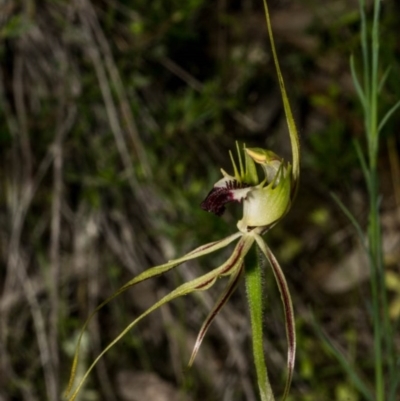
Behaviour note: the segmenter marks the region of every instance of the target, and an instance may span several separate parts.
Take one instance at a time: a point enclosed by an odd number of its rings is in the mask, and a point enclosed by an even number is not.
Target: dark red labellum
[[[234,190],[249,187],[249,185],[244,183],[241,184],[236,181],[226,181],[226,186],[217,186],[212,189],[207,196],[204,201],[200,205],[203,210],[214,213],[218,216],[220,216],[224,213],[225,209],[225,204],[229,202],[236,201],[240,202],[240,200],[235,199],[234,194]]]

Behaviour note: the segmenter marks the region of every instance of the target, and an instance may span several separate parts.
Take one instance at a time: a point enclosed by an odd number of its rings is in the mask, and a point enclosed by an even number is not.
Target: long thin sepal
[[[266,257],[270,264],[274,274],[281,296],[284,311],[286,331],[288,346],[287,363],[288,373],[284,393],[282,397],[282,401],[285,400],[289,392],[293,375],[295,361],[296,341],[295,322],[292,302],[288,286],[284,274],[277,260],[260,235],[254,234],[257,244],[262,252]]]
[[[291,109],[290,103],[288,98],[284,81],[281,71],[275,46],[269,12],[267,2],[267,0],[263,0],[267,28],[270,40],[273,57],[274,62],[278,78],[282,99],[291,143],[292,151],[293,175],[293,185],[292,189],[294,198],[297,192],[299,183],[300,173],[300,145],[298,133]]]
[[[269,381],[267,367],[266,367],[263,344],[263,306],[262,275],[256,247],[254,247],[248,254],[245,260],[245,279],[247,292],[252,332],[252,341],[254,361],[256,369],[257,379],[261,401],[275,401],[274,395]]]
[[[241,235],[241,233],[236,233],[227,237],[227,238],[206,244],[199,247],[180,258],[172,260],[165,264],[153,267],[143,272],[125,284],[99,305],[89,316],[82,328],[79,336],[73,361],[71,371],[69,382],[67,387],[66,394],[70,392],[75,378],[78,362],[80,345],[82,340],[82,336],[93,317],[99,310],[115,298],[133,286],[148,279],[162,274],[189,260],[203,256],[227,246]]]
[[[198,291],[203,291],[211,287],[219,277],[227,274],[243,263],[243,259],[249,248],[254,241],[253,238],[243,237],[238,243],[229,259],[217,268],[206,274],[189,282],[183,284],[157,302],[149,308],[131,323],[110,343],[105,348],[99,355],[88,369],[75,390],[69,398],[69,401],[74,401],[88,376],[103,355],[107,352],[135,326],[142,319],[161,306],[179,297]],[[68,397],[69,390],[67,394]]]
[[[188,364],[189,368],[192,365],[207,331],[216,316],[222,308],[227,302],[235,290],[240,280],[241,275],[243,270],[243,264],[233,272],[226,287],[223,292],[220,296],[215,305],[211,311],[208,315],[202,326],[200,330],[193,349],[191,357]]]

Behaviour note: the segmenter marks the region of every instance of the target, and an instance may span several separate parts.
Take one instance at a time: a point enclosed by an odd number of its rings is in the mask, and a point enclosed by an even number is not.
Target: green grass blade
[[[358,236],[363,247],[363,248],[368,255],[369,252],[367,247],[367,243],[365,235],[361,227],[356,219],[349,209],[344,205],[342,201],[338,198],[336,194],[332,193],[330,193],[331,196],[340,208],[345,215],[350,221],[353,226],[356,230]]]
[[[333,354],[349,377],[358,391],[364,396],[366,400],[371,401],[376,401],[375,398],[368,387],[360,377],[352,366],[344,356],[333,344],[327,335],[322,331],[316,320],[313,315],[313,325],[316,332],[318,336],[329,351]]]
[[[384,73],[381,79],[380,80],[378,87],[378,93],[380,93],[383,89],[384,86],[391,71],[391,66],[389,66]]]
[[[363,173],[365,181],[366,182],[368,186],[368,190],[370,191],[369,185],[370,179],[370,171],[367,165],[367,163],[363,152],[360,145],[359,141],[355,140],[353,143],[356,151],[357,156],[359,160]]]
[[[400,100],[399,100],[391,107],[382,119],[378,127],[378,132],[380,132],[383,128],[387,122],[390,118],[400,106]]]
[[[365,0],[359,0],[359,9],[361,20],[361,44],[363,61],[364,75],[364,91],[366,99],[370,99],[371,88],[370,87],[370,58],[368,46],[368,42],[367,23],[365,9]],[[368,107],[368,101],[365,106]]]
[[[354,57],[352,54],[350,57],[350,66],[352,78],[356,91],[365,113],[366,107],[366,100],[364,92],[359,81],[355,67]]]
[[[389,394],[388,401],[396,401],[400,382],[400,376],[397,372],[396,376],[391,378]],[[396,368],[398,373],[400,370],[400,355],[397,359]]]

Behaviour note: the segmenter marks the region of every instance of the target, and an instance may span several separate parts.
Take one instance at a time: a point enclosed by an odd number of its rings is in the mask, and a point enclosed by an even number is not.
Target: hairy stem
[[[263,323],[262,319],[263,311],[262,277],[261,272],[261,268],[257,252],[257,248],[254,244],[252,250],[250,250],[245,259],[245,278],[247,291],[252,331],[252,342],[254,359],[256,368],[257,378],[260,393],[261,401],[275,401],[271,386],[269,381],[267,369],[265,362],[263,343]]]

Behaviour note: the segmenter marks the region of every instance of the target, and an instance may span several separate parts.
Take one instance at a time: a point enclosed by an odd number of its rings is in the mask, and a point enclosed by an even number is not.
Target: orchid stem
[[[261,401],[275,401],[269,379],[264,355],[263,340],[263,304],[262,281],[261,267],[258,255],[258,248],[254,245],[252,249],[247,253],[245,260],[245,277],[249,308],[252,331],[252,340],[253,352]]]

